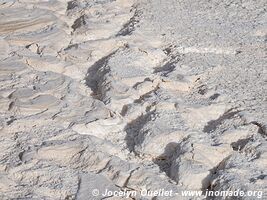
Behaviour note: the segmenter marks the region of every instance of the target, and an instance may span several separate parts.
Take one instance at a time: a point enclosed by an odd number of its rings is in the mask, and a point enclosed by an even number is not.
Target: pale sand
[[[266,115],[267,111],[266,96],[267,87],[266,80],[266,45],[267,29],[266,2],[262,0],[231,1],[185,0],[83,0],[79,1],[49,0],[0,0],[0,131],[0,199],[59,199],[98,200],[104,197],[91,195],[94,188],[104,193],[106,189],[113,191],[127,189],[139,192],[143,189],[155,190],[162,189],[178,192],[185,190],[254,190],[267,191]],[[190,199],[178,195],[171,197],[133,197],[127,199]],[[110,197],[109,199],[126,199],[126,197]],[[254,197],[244,197],[241,199],[257,199]],[[206,199],[202,196],[191,199]]]

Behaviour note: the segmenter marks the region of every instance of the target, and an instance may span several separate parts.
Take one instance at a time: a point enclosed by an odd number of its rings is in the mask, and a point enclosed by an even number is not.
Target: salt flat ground
[[[153,191],[161,189],[174,191],[177,195],[170,197],[142,197],[138,195],[129,199],[205,199],[205,197],[181,197],[182,190],[222,191],[227,190],[260,191],[267,192],[267,144],[266,140],[267,110],[266,96],[267,92],[266,57],[267,25],[267,2],[263,0],[90,0],[71,1],[58,0],[0,0],[0,177],[0,199],[62,199],[95,200],[105,198],[100,195],[106,191],[126,190],[139,192],[145,189]],[[122,197],[110,196],[105,199],[127,199]],[[92,194],[93,189],[98,189],[100,196]],[[245,196],[239,199],[253,199],[257,198]]]

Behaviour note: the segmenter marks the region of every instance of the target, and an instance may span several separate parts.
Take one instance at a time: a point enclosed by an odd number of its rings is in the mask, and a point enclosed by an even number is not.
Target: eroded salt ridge
[[[266,142],[266,41],[266,3],[262,1],[193,1],[154,0],[150,1],[134,0],[55,1],[3,0],[0,4],[1,17],[0,24],[0,103],[1,107],[0,124],[1,135],[0,146],[0,199],[103,199],[92,195],[92,190],[98,188],[102,194],[106,189],[135,191],[164,189],[179,192],[183,190],[260,190],[266,193],[266,167],[267,163]],[[190,199],[182,196],[164,197],[145,197],[137,196],[128,199]],[[106,199],[127,199],[124,197],[111,197]],[[253,199],[256,197],[243,197],[243,199]]]

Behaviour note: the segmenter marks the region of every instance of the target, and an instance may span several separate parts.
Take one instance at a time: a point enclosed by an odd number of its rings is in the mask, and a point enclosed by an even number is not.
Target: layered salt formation
[[[118,0],[71,1],[55,0],[51,1],[11,0],[2,0],[0,4],[1,17],[0,22],[0,103],[1,107],[0,120],[0,199],[102,199],[102,196],[93,196],[92,189],[99,189],[102,194],[107,190],[125,190],[134,191],[163,189],[178,192],[185,190],[253,190],[266,191],[267,144],[266,119],[266,33],[266,1],[192,1],[154,0],[150,1]],[[128,199],[190,199],[178,195],[171,197],[129,197]],[[112,196],[106,199],[126,199]],[[243,197],[243,199],[252,199],[256,197]]]

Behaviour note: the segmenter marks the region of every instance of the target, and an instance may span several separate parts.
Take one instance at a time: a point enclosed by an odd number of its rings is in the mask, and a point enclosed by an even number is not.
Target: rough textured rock
[[[98,189],[101,195],[107,189],[115,191],[129,190],[139,192],[143,189],[151,190],[166,189],[179,193],[184,190],[221,191],[231,189],[254,190],[267,192],[267,145],[266,60],[266,44],[267,30],[266,1],[190,0],[148,0],[83,0],[79,1],[49,0],[1,0],[0,5],[0,157],[0,199],[69,199],[88,200],[103,199],[103,196],[94,196],[92,190]],[[183,197],[178,195],[171,197],[142,197],[138,194],[134,197],[104,197],[108,199],[205,199],[205,197]],[[242,199],[253,199],[251,196]]]

